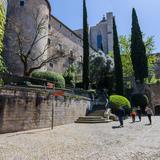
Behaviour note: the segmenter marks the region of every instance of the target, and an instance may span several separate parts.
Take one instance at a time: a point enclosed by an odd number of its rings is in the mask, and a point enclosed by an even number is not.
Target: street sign
[[[64,96],[64,91],[62,90],[58,90],[60,91],[55,91],[53,94],[53,96],[57,97]]]
[[[48,82],[47,85],[47,89],[52,89],[56,86],[52,83]]]

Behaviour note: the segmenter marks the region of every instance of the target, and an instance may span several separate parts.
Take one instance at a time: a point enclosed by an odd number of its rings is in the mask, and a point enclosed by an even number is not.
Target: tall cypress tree
[[[115,18],[113,18],[113,43],[114,41],[113,49],[114,55],[115,69],[115,73],[116,89],[116,93],[120,95],[123,95],[123,72],[121,59],[120,52],[119,43],[117,30],[116,25]]]
[[[135,78],[135,79],[140,81],[142,83],[144,82],[144,78],[147,78],[148,76],[148,63],[147,59],[145,46],[143,41],[142,34],[139,24],[136,12],[136,11],[133,7],[132,14],[132,27],[131,44],[131,56],[133,67]]]
[[[83,85],[84,89],[88,89],[89,85],[89,47],[88,32],[88,26],[87,17],[87,13],[86,0],[83,0]]]

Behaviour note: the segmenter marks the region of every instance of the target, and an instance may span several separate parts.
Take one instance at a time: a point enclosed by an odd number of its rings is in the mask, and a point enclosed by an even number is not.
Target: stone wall
[[[154,106],[160,105],[160,84],[154,84],[150,85],[151,94],[152,98],[152,102]]]
[[[46,128],[51,127],[52,113],[52,97],[49,92],[44,90],[45,91],[17,88],[1,88],[0,91],[0,133],[13,132],[26,130],[35,129]],[[86,113],[87,108],[89,104],[89,102],[87,98],[79,97],[74,98],[73,95],[71,96],[67,96],[55,99],[53,99],[54,111],[54,126],[72,123],[80,116],[84,116]]]

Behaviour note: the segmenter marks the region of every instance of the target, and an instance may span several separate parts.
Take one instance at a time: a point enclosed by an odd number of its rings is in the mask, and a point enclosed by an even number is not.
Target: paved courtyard
[[[160,160],[160,117],[155,117],[153,120],[153,125],[151,126],[146,125],[148,122],[146,118],[143,118],[142,122],[137,122],[132,124],[130,119],[125,121],[125,128],[120,128],[112,127],[119,124],[116,122],[105,124],[73,124],[55,127],[53,131],[49,129],[40,130],[0,135],[0,160]]]

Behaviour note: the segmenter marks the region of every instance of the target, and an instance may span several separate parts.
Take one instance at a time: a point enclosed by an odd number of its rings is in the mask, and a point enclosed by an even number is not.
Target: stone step
[[[111,120],[107,120],[107,119],[100,116],[88,116],[84,117],[80,117],[74,122],[77,123],[106,123],[111,122]]]
[[[79,119],[87,119],[85,118],[92,119],[103,119],[105,117],[99,116],[85,116],[83,117],[79,117]]]
[[[92,112],[87,115],[89,116],[102,116],[103,118],[105,110],[95,110],[97,111],[92,111]]]
[[[113,122],[110,120],[93,120],[95,121],[91,120],[93,121],[89,120],[78,120],[74,122],[77,123],[106,123]]]
[[[94,120],[92,121],[97,120],[105,120],[105,118],[91,118],[85,117],[87,118],[80,118],[82,117],[78,118],[78,120]]]

